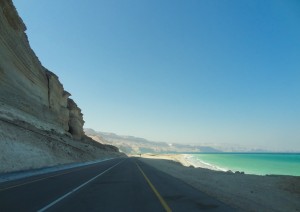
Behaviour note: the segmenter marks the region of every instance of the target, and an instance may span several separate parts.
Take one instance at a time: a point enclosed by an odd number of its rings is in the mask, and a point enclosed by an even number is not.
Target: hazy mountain
[[[209,146],[178,144],[171,143],[161,142],[150,141],[146,139],[132,136],[128,136],[118,135],[114,133],[100,132],[96,131],[92,129],[84,129],[86,135],[101,143],[105,144],[109,144],[113,145],[117,147],[122,151],[129,154],[140,153],[170,153],[175,152],[173,153],[196,152],[221,152],[217,149]]]
[[[262,152],[272,152],[271,150],[259,147],[253,146],[246,146],[239,144],[231,144],[227,143],[219,144],[212,143],[196,144],[195,145],[189,144],[170,143],[162,142],[150,141],[146,139],[133,136],[118,135],[114,133],[106,132],[102,132],[96,131],[92,129],[85,128],[84,130],[86,135],[101,143],[105,144],[109,144],[113,145],[117,147],[122,151],[126,153],[173,153],[171,152],[177,153],[200,152]]]

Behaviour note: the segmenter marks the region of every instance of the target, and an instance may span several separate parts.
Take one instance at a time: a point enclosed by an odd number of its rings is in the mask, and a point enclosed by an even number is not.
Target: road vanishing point
[[[13,211],[119,211],[136,211],[140,212],[155,211],[182,211],[186,212],[197,211],[235,211],[235,209],[217,200],[194,188],[180,180],[158,170],[144,163],[136,158],[120,158],[100,162],[95,164],[29,177],[0,184],[0,212]]]

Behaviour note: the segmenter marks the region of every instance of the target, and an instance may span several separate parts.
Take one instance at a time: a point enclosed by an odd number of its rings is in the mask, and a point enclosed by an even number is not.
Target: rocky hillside
[[[59,79],[55,74],[43,67],[40,61],[31,48],[27,37],[25,33],[26,27],[22,20],[19,16],[11,0],[1,0],[0,3],[0,143],[1,159],[0,172],[52,165],[60,163],[89,160],[101,157],[103,152],[110,152],[118,156],[118,149],[114,147],[100,144],[85,136],[83,129],[84,122],[81,110],[73,100],[69,98],[71,94],[64,90],[63,86]],[[38,161],[32,160],[32,157],[36,157]],[[26,163],[26,161],[35,161],[31,162]]]

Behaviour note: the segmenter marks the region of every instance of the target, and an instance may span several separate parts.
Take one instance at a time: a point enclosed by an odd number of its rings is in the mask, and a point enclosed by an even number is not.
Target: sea
[[[300,153],[200,153],[196,154],[185,154],[188,161],[192,163],[196,167],[200,166],[199,162],[209,166],[214,169],[225,171],[230,170],[234,172],[238,171],[243,172],[247,174],[266,175],[281,175],[300,176]]]

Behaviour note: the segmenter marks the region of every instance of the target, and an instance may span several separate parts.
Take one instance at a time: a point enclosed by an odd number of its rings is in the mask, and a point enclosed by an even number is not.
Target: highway
[[[59,171],[3,183],[0,184],[0,211],[106,211],[190,211],[234,211],[236,210],[209,196],[179,180],[171,176],[159,171],[135,158],[120,158],[101,162],[96,164]]]

